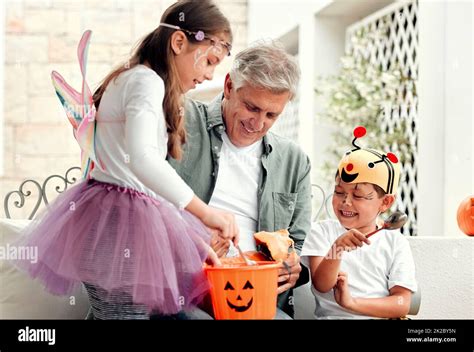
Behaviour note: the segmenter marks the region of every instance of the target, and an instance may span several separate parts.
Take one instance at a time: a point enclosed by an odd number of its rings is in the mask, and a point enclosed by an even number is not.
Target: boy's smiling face
[[[356,229],[363,233],[368,233],[376,229],[376,221],[378,214],[387,210],[393,203],[396,198],[392,195],[388,195],[380,196],[377,192],[373,184],[367,183],[346,183],[338,176],[336,179],[334,193],[332,200],[333,209],[341,225],[347,229]]]

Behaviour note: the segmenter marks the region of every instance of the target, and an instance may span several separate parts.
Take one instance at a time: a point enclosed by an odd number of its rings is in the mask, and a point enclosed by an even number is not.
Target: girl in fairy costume
[[[37,246],[39,257],[38,263],[20,262],[19,266],[27,270],[30,275],[40,280],[50,292],[57,294],[70,294],[78,284],[84,283],[89,295],[95,319],[148,319],[150,314],[170,315],[196,305],[209,288],[201,267],[206,258],[215,263],[219,261],[209,245],[210,237],[207,227],[217,229],[222,237],[238,241],[238,230],[232,215],[210,207],[200,200],[175,172],[165,159],[167,155],[177,158],[181,157],[181,146],[187,141],[184,125],[183,94],[204,81],[212,79],[214,69],[230,52],[232,36],[229,22],[211,1],[178,1],[165,11],[157,28],[143,39],[128,62],[108,75],[92,97],[84,80],[82,95],[75,94],[56,72],[53,76],[60,98],[66,108],[67,96],[81,99],[82,124],[76,126],[75,134],[83,152],[85,181],[63,193],[28,229],[22,245]],[[83,76],[87,54],[83,52],[85,43],[81,42],[79,54]],[[86,32],[83,41],[88,41],[91,32]],[[72,107],[67,114],[77,117]]]

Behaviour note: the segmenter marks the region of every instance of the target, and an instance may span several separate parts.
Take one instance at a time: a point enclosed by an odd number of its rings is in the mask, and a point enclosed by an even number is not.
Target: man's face
[[[224,89],[223,116],[227,134],[232,143],[238,147],[243,147],[251,145],[262,138],[273,125],[283,110],[289,99],[290,93],[288,92],[277,94],[272,93],[267,90],[254,88],[248,85],[243,86],[236,91],[229,75],[227,75]]]

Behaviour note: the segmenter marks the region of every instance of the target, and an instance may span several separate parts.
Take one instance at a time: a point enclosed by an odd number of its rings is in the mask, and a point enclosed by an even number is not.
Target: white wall
[[[429,236],[420,236],[416,237],[408,237],[412,250],[415,262],[417,280],[421,290],[421,309],[415,319],[474,319],[474,239],[467,236],[461,237]]]
[[[0,4],[0,178],[4,173],[4,153],[5,149],[4,126],[4,91],[5,87],[4,72],[5,50],[4,45],[5,47],[5,3],[3,0]]]
[[[447,2],[446,11],[446,48],[445,73],[446,90],[445,97],[446,101],[445,110],[446,129],[445,154],[445,202],[444,209],[445,219],[444,232],[448,235],[460,233],[456,219],[456,213],[461,200],[470,195],[474,195],[474,174],[471,167],[474,163],[473,132],[474,119],[473,108],[473,101],[468,98],[472,96],[473,86],[472,75],[474,58],[472,54],[473,40],[473,30],[472,2]]]
[[[316,16],[313,25],[315,35],[314,58],[314,76],[312,76],[312,83],[315,88],[316,84],[316,78],[336,74],[340,68],[340,58],[344,55],[345,45],[346,28],[355,21],[354,17],[341,15],[335,16],[325,16],[323,13]],[[324,164],[328,159],[327,148],[333,143],[331,138],[334,127],[329,121],[319,118],[317,114],[323,109],[323,101],[321,97],[317,97],[312,89],[312,100],[313,132],[312,147],[313,155],[311,159],[313,168],[312,175],[312,181],[327,190],[331,186],[326,183],[325,175],[321,171]]]
[[[473,3],[460,1],[434,2],[420,1],[419,6],[419,58],[420,74],[418,86],[419,94],[419,102],[418,145],[419,149],[418,168],[418,227],[420,235],[451,236],[462,236],[456,222],[456,211],[462,199],[474,193],[474,143],[473,86],[473,13]]]
[[[262,38],[271,38],[275,39],[280,37],[299,25],[304,17],[309,14],[313,14],[334,1],[332,0],[279,0],[275,1],[271,0],[248,0],[248,37],[249,43]]]

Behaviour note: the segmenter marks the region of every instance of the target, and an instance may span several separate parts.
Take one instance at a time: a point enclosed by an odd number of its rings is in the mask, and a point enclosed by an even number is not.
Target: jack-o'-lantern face
[[[244,312],[248,310],[252,306],[253,302],[253,290],[254,288],[248,279],[239,293],[239,288],[235,289],[232,284],[228,280],[224,288],[225,291],[228,291],[226,300],[229,307],[237,312]]]

